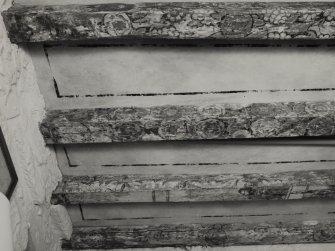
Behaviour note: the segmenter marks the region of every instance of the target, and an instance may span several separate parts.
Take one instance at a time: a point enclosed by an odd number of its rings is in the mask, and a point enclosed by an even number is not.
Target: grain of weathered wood
[[[256,103],[248,105],[230,104],[202,105],[187,105],[175,106],[171,105],[151,107],[130,107],[86,109],[60,110],[49,111],[40,128],[47,144],[88,143],[113,142],[154,141],[163,140],[189,140],[212,139],[247,138],[297,137],[302,136],[335,136],[335,101],[323,102],[297,102],[275,103]]]
[[[97,249],[116,248],[143,248],[165,247],[202,246],[226,246],[230,245],[269,244],[279,244],[325,242],[335,242],[335,223],[333,219],[328,221],[295,222],[259,223],[232,223],[226,224],[222,223],[212,224],[162,224],[152,225],[130,226],[96,227],[88,227],[74,228],[72,239],[68,241],[63,241],[63,249],[86,249],[93,248]]]
[[[12,42],[28,42],[111,39],[120,38],[151,38],[184,39],[201,39],[205,38],[216,39],[325,39],[331,39],[335,37],[335,29],[333,23],[335,19],[335,3],[331,2],[282,2],[266,3],[262,2],[250,3],[246,2],[230,3],[217,2],[197,3],[183,2],[185,3],[155,3],[121,4],[76,5],[58,6],[15,6],[4,12],[3,16]]]
[[[297,171],[261,174],[260,173],[244,174],[192,175],[191,174],[179,175],[107,175],[85,176],[64,176],[62,181],[53,194],[51,202],[55,204],[106,203],[137,202],[180,202],[203,201],[222,201],[245,200],[280,200],[295,199],[318,198],[335,198],[335,170],[317,170],[315,171]]]

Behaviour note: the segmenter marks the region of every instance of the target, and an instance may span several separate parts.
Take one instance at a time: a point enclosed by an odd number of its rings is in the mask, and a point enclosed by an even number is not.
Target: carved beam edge
[[[71,240],[63,240],[62,250],[81,249],[134,248],[176,247],[195,246],[221,246],[244,245],[261,245],[284,244],[335,242],[335,221],[306,221],[269,223],[265,222],[261,223],[231,223],[201,224],[166,224],[131,226],[97,227],[74,227]]]
[[[154,175],[106,175],[84,176],[64,176],[62,182],[59,184],[52,197],[52,204],[78,204],[101,203],[144,202],[190,202],[213,201],[236,201],[259,200],[281,200],[323,198],[335,198],[335,170],[316,170],[314,171],[296,171],[273,173],[234,174],[196,175],[191,174],[177,175],[168,174]]]
[[[124,142],[147,141],[176,140],[228,139],[243,138],[267,138],[317,136],[335,136],[335,101],[327,102],[297,102],[275,103],[256,103],[248,105],[232,104],[198,105],[183,105],[177,106],[171,105],[147,107],[130,107],[58,110],[49,111],[40,126],[41,131],[47,144],[92,143]]]
[[[15,43],[28,42],[46,42],[98,40],[113,40],[123,38],[141,39],[145,38],[152,39],[185,39],[260,40],[288,40],[299,39],[318,40],[335,39],[335,2],[275,2],[271,3],[259,2],[204,2],[158,3],[120,4],[72,5],[59,6],[55,5],[49,6],[15,6],[2,13],[11,41]]]

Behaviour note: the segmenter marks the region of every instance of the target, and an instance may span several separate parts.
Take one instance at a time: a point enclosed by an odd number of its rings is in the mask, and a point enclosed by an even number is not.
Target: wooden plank
[[[132,225],[130,224],[138,225],[142,224],[147,225],[158,223],[159,224],[171,223],[175,222],[183,224],[198,223],[213,223],[220,222],[231,223],[242,222],[247,223],[289,221],[293,219],[301,221],[318,220],[330,219],[334,218],[334,212],[335,200],[323,200],[291,200],[245,201],[223,202],[209,202],[203,203],[199,202],[187,203],[133,203],[111,204],[82,204],[83,220],[74,220],[73,225],[78,227],[89,226]]]
[[[250,226],[263,226],[266,232],[267,226],[281,222],[283,227],[290,222],[299,222],[303,225],[314,225],[334,220],[334,200],[313,200],[312,202],[308,200],[287,200],[285,201],[251,201],[196,203],[147,203],[125,204],[96,204],[82,205],[83,216],[83,220],[73,222],[75,229],[96,229],[108,227],[121,227],[130,228],[139,226],[182,225],[192,225],[239,224],[247,224]],[[81,238],[82,244],[86,243]],[[248,231],[253,231],[251,227]]]
[[[83,215],[81,210],[81,206],[79,205],[71,205],[66,207],[67,211],[72,223],[77,222],[79,222],[83,220]]]
[[[276,251],[290,251],[294,250],[315,251],[334,251],[335,243],[309,243],[307,244],[294,244],[286,245],[288,244],[266,245],[247,245],[241,246],[241,245],[226,247],[216,247],[206,248],[212,251],[269,251],[267,250]],[[172,247],[161,247],[158,251],[170,251]],[[175,251],[184,251],[186,247],[180,247],[178,248],[174,248]],[[122,251],[122,249],[104,249],[104,251]],[[191,250],[200,250],[204,249],[204,247],[192,247]],[[85,251],[98,251],[95,249],[85,249]],[[66,249],[70,251],[74,251],[74,249]],[[190,247],[187,248],[190,249]]]
[[[335,136],[335,130],[334,114],[335,101],[327,102],[296,102],[274,103],[258,103],[246,105],[236,104],[197,105],[142,107],[127,107],[92,109],[54,110],[48,112],[40,127],[45,140],[47,144],[90,143],[176,140],[226,139],[233,138],[264,138],[287,137],[318,136]]]
[[[69,159],[67,155],[66,149],[61,145],[54,145],[54,147],[56,155],[58,167],[59,167],[62,173],[64,169],[67,169],[72,167],[71,161]]]
[[[166,97],[175,98],[180,96],[183,100],[187,96],[193,95],[197,98],[209,93],[224,94],[225,99],[235,93],[241,96],[234,102],[240,102],[245,94],[253,92],[259,94],[273,92],[277,94],[282,93],[284,97],[294,92],[295,99],[290,101],[295,101],[297,96],[303,96],[304,101],[310,101],[308,94],[323,90],[323,94],[332,90],[335,95],[334,81],[335,75],[332,67],[335,63],[335,47],[298,47],[266,47],[259,48],[251,47],[247,48],[235,47],[205,47],[135,46],[117,47],[111,46],[95,47],[54,46],[45,48],[55,82],[52,86],[57,85],[59,99],[70,99],[86,98],[88,103],[94,98],[110,97],[114,102],[117,97],[125,99],[123,103],[128,103],[127,97],[131,99],[139,98],[148,99],[157,96],[161,98]],[[41,83],[41,88],[47,84],[44,78]],[[176,104],[176,100],[169,103]],[[261,97],[258,101],[264,102]]]
[[[151,248],[160,247],[205,246],[225,246],[232,245],[271,244],[310,243],[317,242],[335,242],[335,221],[329,221],[301,222],[297,221],[270,223],[230,223],[196,224],[171,224],[127,226],[93,227],[75,227],[70,241],[63,241],[63,249],[97,248]]]
[[[36,74],[37,82],[40,91],[43,96],[45,103],[46,109],[50,109],[53,107],[58,107],[55,105],[57,102],[57,96],[55,95],[53,78],[49,63],[44,50],[43,46],[39,44],[33,44],[26,47],[29,52],[31,58],[33,63],[36,70]],[[65,107],[69,107],[68,103]]]
[[[4,12],[3,15],[11,41],[17,43],[26,42],[95,40],[104,40],[120,38],[128,38],[185,39],[251,39],[255,40],[282,39],[286,40],[295,39],[306,39],[321,40],[334,38],[335,32],[332,22],[334,20],[335,6],[334,2],[306,2],[302,3],[286,2],[265,3],[261,2],[252,3],[242,2],[233,3],[215,2],[200,3],[196,2],[185,2],[181,3],[155,3],[121,4],[74,5],[60,6],[15,6]]]
[[[252,165],[263,164],[275,164],[294,163],[297,167],[299,162],[305,164],[310,163],[318,164],[335,161],[334,149],[335,145],[334,140],[330,139],[321,140],[310,138],[305,140],[293,139],[283,139],[278,138],[271,140],[260,140],[250,139],[246,141],[227,140],[205,141],[196,141],[140,142],[97,144],[89,144],[61,145],[60,149],[66,150],[67,157],[71,164],[77,166],[86,166],[92,169],[101,166],[117,168],[118,167],[132,167],[136,169],[147,166],[152,166],[156,168],[164,166],[177,166],[179,169],[183,166],[194,166],[201,165],[209,169],[209,166],[222,166],[220,173],[228,166],[233,165],[235,168],[242,165],[250,167],[246,168],[250,170]]]
[[[272,140],[224,141],[220,140],[214,141],[179,141],[157,142],[137,142],[127,143],[56,145],[60,167],[64,175],[123,175],[140,174],[145,175],[168,174],[194,174],[199,175],[237,173],[270,173],[274,171],[279,172],[333,169],[335,160],[333,140],[317,140],[308,138],[308,140],[282,140],[276,139]]]
[[[318,170],[326,170],[334,168],[334,162],[331,160],[313,160],[311,161],[306,161],[275,163],[267,162],[251,164],[217,164],[212,163],[185,165],[154,165],[132,166],[100,166],[78,165],[80,166],[73,165],[69,167],[63,167],[62,170],[63,175],[76,176],[105,175],[132,175],[136,174],[151,175],[169,174],[182,175],[186,174],[203,175],[211,174],[212,175],[232,173],[237,173],[241,174],[250,173],[270,173],[275,171],[278,172]]]
[[[49,0],[15,0],[13,4],[22,5],[53,5],[55,1]],[[116,3],[120,3],[119,0],[80,0],[80,4],[90,5],[91,4],[99,4]],[[56,5],[62,5],[77,4],[79,3],[75,0],[58,0]],[[131,4],[140,2],[142,1],[136,0],[123,0],[122,3]],[[174,0],[174,2],[201,2],[201,0],[185,0]],[[144,2],[157,2],[157,0],[147,0]],[[169,0],[160,0],[160,2],[172,2]],[[211,0],[211,2],[220,2],[223,0]],[[315,0],[323,2],[325,0]],[[299,0],[297,1],[301,1],[303,0]],[[232,0],[235,1],[237,0]]]
[[[51,202],[55,204],[104,203],[139,202],[180,202],[203,201],[223,201],[246,200],[278,200],[297,199],[320,198],[335,198],[335,170],[317,170],[315,171],[300,171],[282,172],[263,174],[258,173],[250,174],[238,174],[196,175],[187,174],[183,175],[107,175],[85,176],[64,176],[62,181],[53,194]]]
[[[38,83],[46,103],[46,109],[70,109],[132,106],[143,107],[167,105],[214,104],[222,102],[229,103],[260,103],[311,101],[326,101],[335,99],[334,72],[331,66],[335,64],[334,54],[335,47],[302,47],[294,48],[289,46],[260,48],[250,47],[181,47],[159,46],[155,47],[141,46],[128,47],[102,46],[94,47],[56,46],[43,48],[37,44],[29,44],[29,51],[37,69]]]
[[[53,5],[55,1],[51,0],[14,0],[14,5]],[[101,4],[116,3],[120,3],[119,0],[81,0],[80,3],[81,4],[89,5],[94,4]],[[58,0],[56,5],[61,5],[78,4],[78,0]],[[144,1],[142,0],[123,0],[122,3],[129,4],[140,3]],[[297,0],[293,2],[325,2],[325,0]],[[174,2],[202,2],[204,2],[200,0],[174,0]],[[275,1],[271,0],[267,0],[262,2],[286,2],[283,0],[279,0]],[[157,2],[157,0],[145,0],[146,3],[153,3]],[[221,0],[211,0],[208,2],[224,2]],[[171,2],[171,0],[161,0],[158,2]],[[241,2],[238,0],[231,0],[228,2]]]

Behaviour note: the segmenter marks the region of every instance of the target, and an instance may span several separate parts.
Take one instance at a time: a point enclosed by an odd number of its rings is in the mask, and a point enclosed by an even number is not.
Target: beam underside
[[[40,42],[47,41],[51,42],[89,40],[111,40],[123,38],[141,39],[145,38],[164,39],[189,39],[193,40],[200,39],[216,39],[237,40],[241,39],[256,40],[284,40],[301,39],[324,40],[335,38],[335,29],[333,25],[335,9],[335,4],[330,2],[282,3],[265,3],[259,2],[253,3],[241,2],[235,3],[211,2],[203,3],[188,3],[155,3],[121,4],[74,5],[60,6],[20,6],[14,7],[2,13],[12,42]]]

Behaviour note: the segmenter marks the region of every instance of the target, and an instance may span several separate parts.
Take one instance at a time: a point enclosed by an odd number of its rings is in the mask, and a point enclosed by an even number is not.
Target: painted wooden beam
[[[280,39],[288,40],[295,39],[311,39],[316,40],[331,39],[335,38],[335,28],[333,24],[335,20],[335,2],[276,2],[272,3],[256,2],[239,2],[235,3],[219,2],[207,2],[157,3],[118,4],[75,5],[55,6],[15,6],[4,12],[3,16],[11,41],[16,43],[25,42],[46,42],[92,40],[104,40],[122,38],[184,39],[224,39],[231,40],[242,39],[257,40]]]
[[[76,227],[73,229],[72,240],[63,240],[62,250],[77,249],[138,248],[173,247],[198,246],[220,246],[243,245],[262,245],[283,244],[335,242],[335,221],[321,221],[292,221],[272,223],[237,223],[195,224],[165,224],[130,226],[96,227]]]
[[[204,201],[228,201],[259,200],[281,200],[296,199],[319,198],[335,198],[335,170],[318,170],[314,171],[295,171],[265,174],[258,173],[248,174],[237,174],[193,175],[189,174],[179,175],[166,174],[158,175],[107,175],[85,176],[63,176],[63,181],[59,184],[52,197],[52,204],[60,204],[114,203],[131,202],[181,202]]]
[[[248,105],[228,104],[202,105],[186,105],[176,106],[172,105],[149,107],[129,107],[90,109],[56,110],[48,112],[40,127],[45,140],[47,144],[90,143],[176,140],[226,139],[241,138],[264,138],[287,137],[316,136],[335,136],[335,101],[327,102],[298,102],[276,103],[256,103]]]

